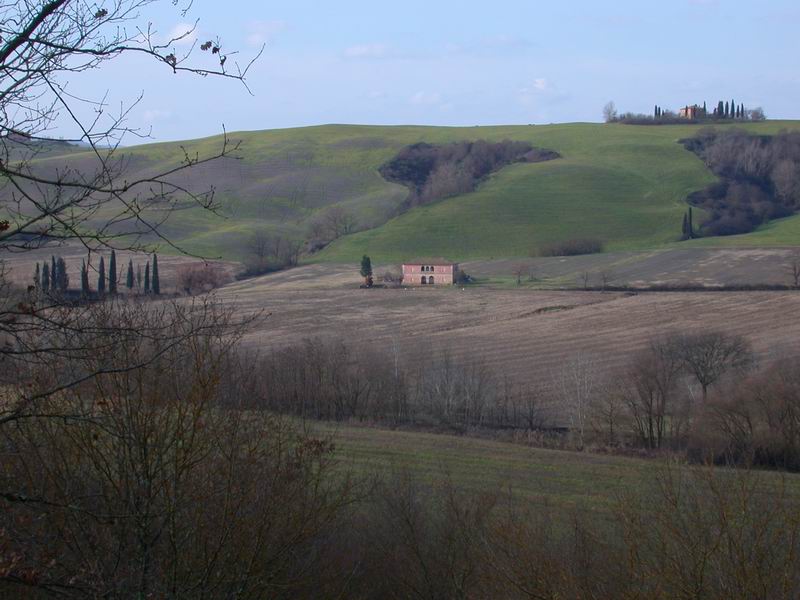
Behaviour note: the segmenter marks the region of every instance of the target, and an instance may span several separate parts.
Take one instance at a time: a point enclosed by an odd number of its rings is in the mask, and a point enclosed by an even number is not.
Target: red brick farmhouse
[[[403,284],[416,286],[423,285],[454,285],[458,269],[458,264],[442,259],[421,259],[402,264],[403,280]]]

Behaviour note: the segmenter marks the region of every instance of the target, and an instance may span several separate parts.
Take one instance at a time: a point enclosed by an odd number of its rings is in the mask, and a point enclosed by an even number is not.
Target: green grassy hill
[[[457,260],[526,256],[543,243],[579,237],[603,238],[609,251],[645,249],[672,244],[679,236],[686,195],[714,180],[702,162],[676,142],[697,131],[697,126],[640,126],[585,124],[457,128],[417,127],[332,126],[228,134],[231,140],[241,142],[241,160],[225,159],[196,169],[176,180],[197,187],[216,186],[219,217],[192,207],[173,216],[163,229],[171,239],[190,252],[238,260],[247,257],[249,234],[257,229],[297,238],[305,237],[310,222],[329,206],[340,205],[352,211],[365,231],[344,237],[308,260],[353,262],[366,252],[376,261],[398,261],[413,255],[441,255]],[[564,158],[544,163],[513,165],[495,174],[472,193],[448,199],[393,217],[406,195],[406,188],[384,181],[376,169],[406,145],[421,141],[436,143],[477,139],[496,141],[511,139],[558,151]],[[211,154],[222,144],[220,136],[183,143],[150,144],[127,149],[132,174],[154,172],[178,163],[185,145],[190,153]],[[797,243],[800,218],[792,217],[748,235],[690,242],[701,245],[783,245]],[[92,164],[88,152],[72,152],[68,155],[42,158],[43,165],[66,161],[76,167]],[[800,126],[800,122],[773,122],[745,125],[754,132],[767,133]]]

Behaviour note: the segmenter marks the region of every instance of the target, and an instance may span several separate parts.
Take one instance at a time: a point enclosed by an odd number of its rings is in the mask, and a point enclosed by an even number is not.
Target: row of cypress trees
[[[736,104],[733,99],[729,102],[720,100],[714,113],[717,118],[734,119],[744,119],[746,116],[746,110],[744,104]]]
[[[35,267],[34,280],[34,286],[38,289],[50,293],[60,292],[62,293],[67,291],[69,287],[69,277],[67,271],[66,264],[63,258],[52,256],[50,262],[45,260],[41,264],[37,262]]]
[[[34,275],[34,287],[45,293],[66,293],[69,289],[69,279],[65,261],[60,256],[57,260],[53,255],[50,262],[45,261],[41,264],[36,264]],[[112,249],[107,272],[105,258],[101,255],[98,268],[97,294],[101,296],[108,294],[113,295],[118,293],[119,279],[116,254]],[[160,294],[160,280],[157,255],[153,254],[152,267],[149,259],[146,263],[143,280],[144,294]],[[87,297],[92,294],[89,278],[89,271],[86,260],[82,260],[80,280],[82,296]],[[134,266],[133,261],[129,260],[125,281],[125,285],[131,292],[137,281],[142,282],[141,266],[138,267],[138,277],[134,273]]]

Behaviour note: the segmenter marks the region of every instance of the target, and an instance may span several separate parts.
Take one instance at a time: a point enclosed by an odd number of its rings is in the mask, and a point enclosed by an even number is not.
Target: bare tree
[[[617,110],[614,102],[610,101],[603,107],[603,118],[606,123],[610,123],[616,121],[618,116]]]
[[[340,206],[331,206],[324,214],[324,221],[326,225],[328,234],[330,239],[337,239],[342,236],[353,232],[356,226],[356,220],[350,211]]]
[[[750,369],[754,363],[754,354],[748,341],[741,336],[729,334],[718,331],[709,331],[700,333],[683,335],[675,338],[674,342],[681,360],[686,368],[694,377],[701,387],[703,400],[708,398],[708,388],[720,380],[722,376],[730,372],[744,372]]]
[[[252,233],[249,239],[248,246],[249,252],[260,266],[265,264],[270,254],[273,242],[267,231],[263,229],[258,229]]]
[[[800,289],[800,253],[795,252],[790,255],[786,266],[786,270],[791,278],[792,284],[795,289]]]
[[[614,272],[608,269],[606,269],[600,272],[600,281],[602,290],[605,291],[614,279]]]
[[[174,175],[197,165],[231,156],[237,146],[224,137],[219,149],[204,156],[185,150],[177,165],[164,171],[133,178],[124,177],[129,160],[121,146],[127,134],[143,136],[125,125],[131,106],[116,112],[109,111],[107,98],[87,99],[80,89],[67,88],[84,73],[126,54],[143,56],[171,72],[228,78],[244,82],[250,63],[240,68],[218,41],[209,40],[198,46],[202,60],[191,50],[179,56],[173,48],[191,35],[191,31],[160,44],[153,24],[141,22],[140,12],[154,3],[150,0],[114,0],[96,5],[70,0],[33,1],[0,5],[0,65],[0,133],[0,179],[4,181],[0,202],[3,221],[0,227],[0,251],[24,252],[47,243],[77,243],[91,250],[106,248],[141,250],[154,241],[174,246],[159,228],[179,203],[214,210],[214,188],[197,190],[175,183]],[[48,352],[68,354],[69,348],[54,349],[46,344],[52,332],[75,327],[76,311],[46,303],[40,298],[25,298],[20,302],[4,302],[0,315],[0,336],[9,341],[0,348],[2,371],[14,371],[14,364],[43,360]],[[87,145],[92,159],[82,162],[79,170],[57,160],[48,161],[54,168],[38,168],[36,159],[46,154],[58,143],[44,137],[57,119],[63,117],[77,134],[73,141]],[[64,381],[54,390],[71,383]],[[84,348],[75,348],[80,356]]]
[[[581,283],[584,290],[588,290],[591,277],[590,271],[582,271],[579,277]]]
[[[594,359],[587,354],[581,353],[565,363],[557,373],[554,381],[555,387],[566,409],[571,428],[578,436],[579,447],[583,449],[585,441],[585,430],[589,423],[592,406],[600,381],[599,371]]]
[[[152,59],[153,68],[244,81],[251,62],[239,68],[234,56],[216,40],[206,40],[182,55],[174,49],[193,35],[191,31],[160,43],[155,26],[139,16],[155,3],[150,0],[110,0],[92,4],[73,0],[35,0],[0,4],[0,181],[0,251],[24,252],[46,244],[73,243],[94,251],[106,248],[140,251],[157,242],[179,249],[159,228],[178,205],[215,210],[214,188],[194,189],[178,183],[177,174],[200,164],[234,157],[237,146],[224,136],[218,148],[204,155],[185,149],[173,167],[135,177],[125,176],[129,160],[122,145],[125,136],[144,137],[148,133],[127,127],[127,116],[139,100],[112,112],[108,97],[90,98],[80,87],[80,76],[126,54]],[[90,504],[102,495],[100,482],[65,478],[46,480],[47,469],[64,468],[63,476],[77,476],[99,455],[82,444],[106,444],[108,465],[123,456],[109,450],[131,430],[107,428],[100,401],[110,404],[106,392],[119,400],[153,363],[172,371],[162,360],[191,337],[208,341],[196,319],[177,309],[158,318],[160,308],[148,306],[135,324],[127,320],[133,308],[113,300],[91,306],[71,306],[11,289],[0,275],[0,381],[4,389],[0,407],[0,438],[12,445],[3,447],[0,485],[1,513],[15,520],[0,527],[17,526],[26,510],[48,511],[54,525],[89,519],[125,529],[136,521],[108,506]],[[147,596],[150,592],[101,590],[82,578],[95,576],[98,563],[69,561],[73,582],[61,570],[42,584],[67,596],[67,587],[86,596]],[[28,530],[36,543],[20,548],[20,555],[39,562],[37,574],[48,568],[55,537],[84,533],[77,529],[50,529],[51,534]],[[91,157],[76,167],[56,157],[44,166],[38,159],[68,143],[83,143]],[[114,543],[123,548],[123,535],[106,544],[87,530],[88,538],[99,542],[90,549],[106,554],[95,558],[114,558]],[[70,141],[56,142],[45,137],[57,122],[76,132]],[[138,554],[144,580],[157,561],[147,552]],[[147,483],[135,477],[117,483],[119,491]],[[31,448],[23,463],[14,448]],[[90,551],[83,543],[68,550],[74,553]],[[3,569],[6,578],[19,578],[19,571]],[[115,353],[125,346],[138,349],[135,353]],[[38,472],[43,476],[40,482],[25,475]],[[179,12],[186,16],[191,0]],[[58,457],[59,465],[47,462]]]
[[[177,74],[182,72],[244,80],[251,63],[240,68],[218,41],[209,40],[200,45],[201,54],[207,55],[207,66],[195,60],[193,51],[176,55],[175,46],[193,34],[192,30],[159,44],[153,25],[141,22],[138,11],[152,4],[152,0],[112,0],[95,6],[71,0],[31,1],[0,6],[0,33],[4,45],[0,50],[0,112],[6,116],[0,123],[0,176],[6,183],[0,204],[5,220],[0,232],[0,249],[26,250],[53,240],[75,240],[88,247],[141,248],[144,241],[154,239],[173,245],[158,229],[173,207],[188,200],[205,209],[214,208],[214,190],[191,190],[175,182],[174,174],[193,166],[231,155],[237,146],[224,139],[219,150],[203,157],[185,150],[181,164],[162,172],[129,179],[121,177],[128,163],[120,145],[126,134],[144,135],[126,126],[127,116],[137,101],[116,113],[109,110],[107,98],[86,99],[79,89],[68,88],[72,79],[124,54],[144,55]],[[56,169],[36,168],[34,159],[52,149],[54,142],[42,137],[63,116],[77,133],[74,141],[88,145],[95,164],[82,164],[79,171],[66,165]],[[93,114],[87,120],[80,115]]]
[[[59,384],[61,370],[98,374],[89,381],[70,387],[38,404],[39,414],[60,414],[58,419],[26,418],[0,430],[0,541],[4,545],[0,568],[0,593],[33,589],[68,598],[107,597],[272,597],[298,587],[313,564],[309,552],[312,542],[348,500],[350,483],[329,481],[331,445],[324,439],[309,438],[269,414],[237,411],[254,370],[248,363],[238,364],[234,353],[241,328],[211,303],[154,306],[138,303],[94,304],[78,334],[91,350],[81,357],[70,356],[28,369],[21,380],[40,394]],[[109,333],[91,335],[93,323]],[[143,335],[125,335],[129,331],[147,332]]]
[[[634,430],[644,446],[650,449],[661,448],[671,422],[677,419],[676,411],[678,399],[678,382],[684,366],[679,346],[673,337],[651,341],[646,351],[638,353],[622,382],[622,392]]]
[[[520,286],[522,282],[522,277],[526,270],[526,266],[522,264],[518,264],[513,267],[512,272],[515,277],[516,281],[516,285]]]

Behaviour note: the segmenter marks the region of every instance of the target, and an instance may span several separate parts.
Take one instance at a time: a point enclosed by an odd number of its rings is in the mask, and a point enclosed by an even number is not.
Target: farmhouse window
[[[432,274],[429,278],[429,284],[434,284],[434,277]]]

